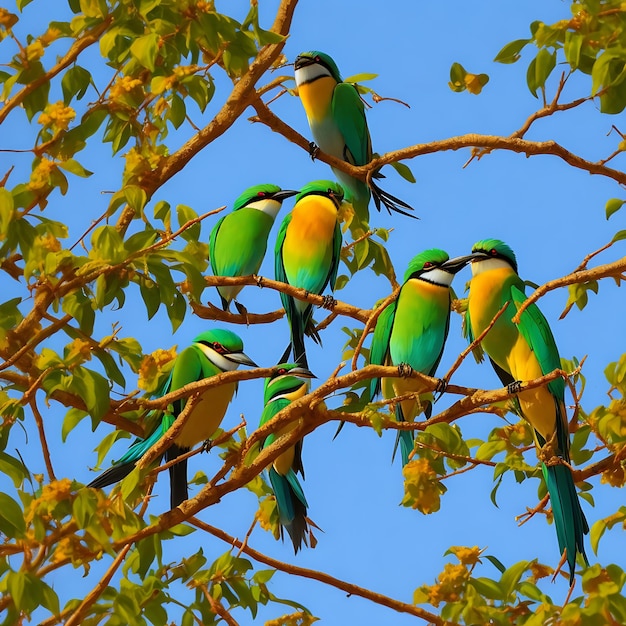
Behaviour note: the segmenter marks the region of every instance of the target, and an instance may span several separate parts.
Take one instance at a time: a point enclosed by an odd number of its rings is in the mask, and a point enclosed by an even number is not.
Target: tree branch
[[[460,626],[454,622],[444,620],[438,616],[414,605],[405,603],[331,576],[323,572],[288,564],[268,556],[254,549],[223,531],[202,521],[195,517],[191,517],[188,521],[195,526],[233,546],[239,548],[243,553],[268,566],[288,574],[314,580],[333,587],[351,595],[358,596],[401,613],[408,613],[437,626]]]

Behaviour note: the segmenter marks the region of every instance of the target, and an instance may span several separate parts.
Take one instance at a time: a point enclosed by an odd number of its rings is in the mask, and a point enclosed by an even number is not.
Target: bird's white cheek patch
[[[222,371],[232,371],[238,368],[238,364],[229,360],[208,346],[202,344],[198,344],[198,346],[209,360],[212,363]]]
[[[281,207],[281,203],[271,199],[267,199],[265,200],[261,200],[248,204],[248,208],[250,208],[261,211],[269,216],[273,219],[275,219]]]
[[[439,285],[446,286],[450,286],[453,279],[453,275],[445,271],[438,268],[433,269],[422,273],[421,278],[430,282]]]
[[[510,264],[502,259],[496,258],[488,259],[477,261],[471,263],[472,274],[475,276],[481,273],[492,270],[510,268]]]
[[[296,83],[298,86],[315,80],[324,76],[332,77],[331,73],[327,69],[320,65],[312,64],[299,69],[295,71],[295,75]]]

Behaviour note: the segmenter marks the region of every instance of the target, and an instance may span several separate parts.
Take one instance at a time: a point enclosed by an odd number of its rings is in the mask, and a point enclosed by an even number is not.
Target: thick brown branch
[[[263,47],[246,72],[235,85],[231,93],[222,107],[209,124],[198,132],[173,154],[163,159],[145,187],[149,199],[157,189],[185,167],[188,162],[203,149],[230,128],[257,96],[255,85],[261,77],[276,60],[282,51],[285,41],[274,44],[270,44]],[[286,36],[288,35],[297,0],[282,0],[276,15],[271,31]],[[118,229],[123,231],[134,215],[134,211],[126,206],[117,224]]]
[[[310,293],[303,289],[278,281],[258,276],[251,276],[237,277],[206,276],[205,281],[209,287],[220,286],[250,285],[273,289],[303,301],[319,306],[324,305],[324,296]],[[333,312],[353,318],[361,322],[365,323],[372,313],[369,309],[362,309],[343,302],[337,302],[333,308]],[[215,306],[206,307],[196,304],[192,306],[194,311],[200,318],[213,319]],[[246,323],[246,316],[233,316],[227,320],[237,323]],[[248,323],[260,323],[254,315],[248,314]],[[272,317],[279,312],[265,314]],[[262,321],[268,317],[261,317]]]

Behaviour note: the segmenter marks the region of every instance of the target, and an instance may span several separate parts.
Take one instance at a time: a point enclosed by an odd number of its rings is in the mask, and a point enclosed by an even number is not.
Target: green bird
[[[188,384],[214,376],[223,372],[235,370],[240,364],[258,367],[244,352],[242,340],[232,331],[224,329],[214,329],[200,333],[190,346],[183,350],[176,359],[171,373],[162,391],[162,395],[178,390]],[[179,434],[165,453],[166,461],[174,460],[200,442],[207,441],[219,427],[229,404],[238,386],[234,382],[207,389],[198,399]],[[153,432],[144,439],[137,438],[127,452],[108,469],[89,483],[88,487],[101,488],[116,483],[128,475],[147,451],[164,436],[185,407],[186,399],[179,399],[167,407]],[[183,459],[169,468],[171,491],[171,508],[176,507],[188,498],[187,472],[187,460]]]
[[[371,379],[369,390],[370,402],[382,390],[385,398],[392,398],[410,393],[419,393],[417,397],[396,403],[395,414],[397,421],[413,422],[422,411],[429,419],[432,408],[432,394],[424,390],[419,381],[407,377],[413,370],[433,377],[442,356],[449,328],[451,301],[450,286],[455,274],[466,265],[469,257],[450,260],[447,253],[439,249],[429,249],[418,254],[410,261],[404,276],[404,281],[396,300],[386,307],[377,320],[370,352],[370,364],[398,366],[399,378]],[[407,463],[414,446],[414,431],[398,430],[394,454],[399,442],[403,466]]]
[[[502,383],[512,392],[519,391],[519,382],[539,378],[562,366],[554,338],[547,321],[536,304],[532,304],[521,314],[518,326],[512,320],[522,303],[526,300],[525,285],[518,275],[516,256],[508,245],[498,239],[485,239],[473,245],[471,262],[472,274],[466,318],[466,327],[471,342],[487,328],[501,308],[506,305],[505,312],[498,318],[481,343]],[[562,459],[566,463],[570,462],[569,450],[570,442],[564,397],[565,381],[558,377],[547,385],[517,393],[516,400],[519,411],[532,427],[552,508],[560,552],[569,565],[570,585],[573,581],[577,554],[581,554],[587,565],[583,537],[589,529],[579,501],[570,468],[563,464],[545,461]]]
[[[288,531],[296,554],[304,541],[306,545],[306,535],[308,527],[306,517],[308,505],[297,475],[299,471],[304,479],[304,475],[301,455],[302,449],[302,439],[276,457],[269,469],[269,478],[275,495],[281,527],[281,539],[283,528]],[[311,371],[296,364],[277,364],[274,374],[265,380],[264,393],[264,408],[260,421],[261,427],[280,411],[291,403],[307,394],[309,390],[309,379],[316,377]],[[262,448],[270,445],[280,437],[287,434],[297,427],[298,423],[294,422],[280,430],[267,436],[261,444]]]
[[[340,257],[342,238],[338,217],[338,212],[344,197],[343,189],[338,183],[326,180],[310,182],[297,194],[294,209],[284,218],[279,231],[275,251],[275,269],[276,279],[320,296],[328,284],[334,290]],[[292,349],[294,361],[303,366],[307,366],[304,338],[305,332],[319,342],[319,338],[312,327],[312,305],[280,292],[280,298],[285,309],[291,332],[291,342],[280,361],[286,362]],[[334,301],[332,296],[327,296],[324,306],[332,308]]]
[[[209,255],[211,267],[214,275],[231,277],[246,276],[257,274],[266,252],[268,236],[284,200],[297,194],[297,191],[282,190],[276,185],[264,184],[248,188],[235,201],[232,212],[222,217],[212,229],[209,242]],[[228,311],[230,304],[233,300],[239,312],[245,315],[246,309],[236,300],[243,286],[217,286],[223,309]]]
[[[336,63],[329,55],[318,51],[302,52],[295,60],[295,81],[315,142],[326,153],[356,166],[361,166],[370,162],[373,156],[370,135],[365,114],[365,106],[355,84],[343,82]],[[375,205],[380,212],[381,202],[389,212],[393,211],[412,216],[403,209],[413,210],[410,205],[383,190],[372,180],[369,185],[348,175],[336,168],[332,168],[335,175],[344,187],[347,200],[352,203],[361,220],[369,221],[368,207],[371,194]],[[312,141],[311,154],[314,158],[317,148]],[[382,178],[381,173],[374,173],[375,177]]]

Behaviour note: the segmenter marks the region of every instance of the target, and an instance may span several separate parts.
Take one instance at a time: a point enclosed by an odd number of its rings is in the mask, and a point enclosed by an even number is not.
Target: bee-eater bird
[[[276,279],[320,296],[328,284],[334,290],[341,250],[342,238],[338,214],[344,195],[342,187],[334,181],[322,180],[312,182],[305,186],[296,197],[295,206],[282,222],[277,239],[275,251],[275,269]],[[305,333],[320,341],[312,327],[312,305],[280,292],[280,298],[285,309],[291,332],[291,343],[281,361],[287,361],[291,346],[294,362],[307,367],[304,339]],[[326,307],[331,308],[334,301],[329,295]]]
[[[222,217],[215,225],[210,233],[209,248],[210,263],[214,275],[232,277],[246,276],[258,273],[266,252],[268,236],[284,200],[297,194],[297,191],[282,190],[276,185],[264,184],[248,188],[235,201],[232,212]],[[236,300],[243,286],[217,286],[223,308],[226,312],[233,300],[239,312],[245,314],[245,308]]]
[[[502,383],[512,392],[519,390],[519,382],[539,378],[561,367],[560,358],[554,338],[547,321],[536,304],[532,304],[521,314],[518,326],[511,321],[526,298],[524,282],[518,277],[516,256],[508,245],[498,239],[487,239],[478,242],[473,246],[471,263],[472,273],[466,317],[466,327],[471,341],[487,328],[502,307],[506,308],[483,339],[481,343]],[[546,385],[517,393],[516,400],[520,412],[533,428],[535,441],[542,464],[542,472],[550,498],[560,551],[563,558],[567,560],[570,572],[570,585],[573,581],[577,552],[588,564],[584,549],[583,536],[589,529],[579,501],[570,468],[558,460],[569,463],[570,440],[564,399],[565,383],[562,378],[557,378]]]
[[[316,145],[326,153],[356,166],[364,165],[372,161],[372,149],[370,135],[365,115],[365,106],[354,83],[343,82],[337,66],[331,56],[318,51],[302,52],[295,60],[295,81]],[[347,201],[351,202],[360,218],[368,222],[368,206],[371,194],[378,211],[382,203],[390,213],[394,211],[410,216],[404,209],[413,210],[411,206],[383,190],[371,180],[369,185],[348,175],[336,168],[332,168],[334,173],[345,189]],[[311,143],[311,155],[315,156],[315,144]],[[375,177],[383,177],[380,173],[375,173]]]
[[[302,439],[276,457],[269,469],[269,478],[275,495],[281,527],[281,539],[283,527],[288,531],[296,554],[304,540],[306,545],[307,520],[306,516],[308,504],[297,476],[298,471],[304,477],[301,454],[302,448]],[[261,427],[280,411],[291,403],[307,394],[309,389],[309,379],[315,377],[311,371],[296,364],[278,364],[272,376],[266,379],[264,389],[264,408],[260,421]],[[295,422],[267,436],[261,444],[262,448],[269,446],[281,436],[290,433],[299,423]]]
[[[235,370],[241,364],[256,367],[255,363],[244,353],[242,340],[232,331],[224,329],[214,329],[200,333],[190,346],[183,350],[177,357],[168,380],[163,389],[162,395],[175,391],[190,383],[214,376],[223,372]],[[199,443],[208,440],[219,427],[229,404],[237,388],[237,383],[233,382],[207,389],[196,402],[181,431],[165,453],[166,461],[173,460]],[[144,439],[137,439],[125,454],[108,469],[89,483],[88,487],[101,488],[118,482],[130,473],[144,454],[163,437],[185,407],[187,400],[183,398],[175,401],[164,410],[160,421],[153,432]],[[171,509],[188,499],[187,470],[187,460],[185,459],[169,467],[171,491]]]
[[[467,257],[450,260],[447,253],[439,249],[429,249],[415,256],[410,262],[404,276],[404,281],[396,300],[386,307],[377,320],[370,352],[370,364],[398,366],[400,376],[396,378],[372,379],[369,387],[370,401],[382,390],[385,398],[392,398],[410,393],[419,393],[416,397],[398,402],[395,408],[396,421],[413,422],[422,411],[429,419],[432,408],[432,393],[426,391],[418,380],[406,377],[413,370],[429,376],[434,376],[442,355],[449,328],[451,301],[450,286],[455,274],[467,264]],[[407,463],[414,446],[414,432],[406,430],[397,430],[396,448],[400,445],[403,466]]]

